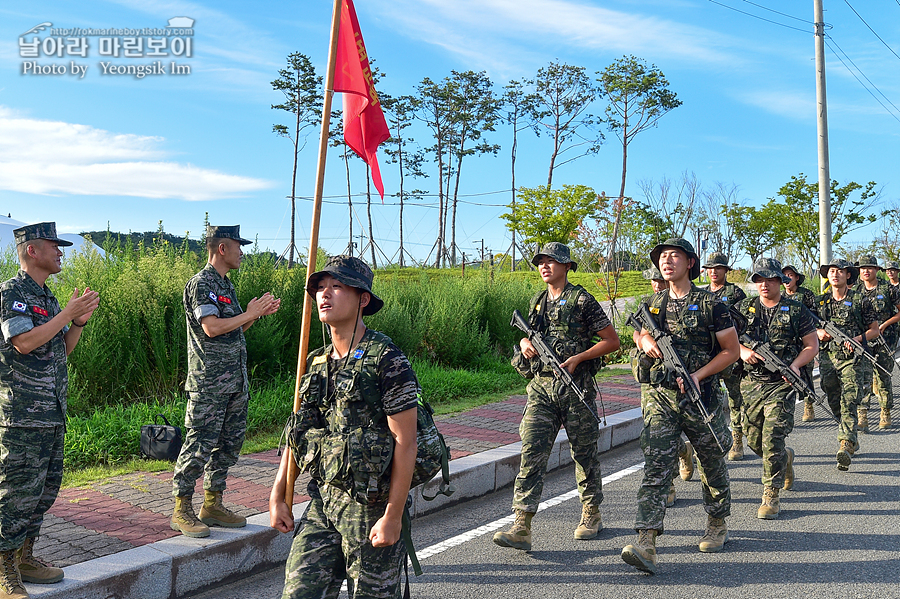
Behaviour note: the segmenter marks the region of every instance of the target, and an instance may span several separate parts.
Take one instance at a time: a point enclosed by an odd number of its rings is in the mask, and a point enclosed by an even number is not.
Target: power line
[[[790,29],[809,34],[810,30],[796,27],[777,22],[736,8],[714,0],[708,0],[712,3],[737,12],[763,21]]]
[[[892,54],[900,60],[900,57],[877,33],[856,10],[849,2],[848,0],[844,0],[847,5],[866,26],[878,39],[884,45],[885,45]]]
[[[797,17],[784,13],[775,10],[753,2],[749,0],[743,0],[744,2],[765,10],[772,12],[776,14],[809,24],[812,24],[806,19]],[[897,0],[899,4],[900,0]]]
[[[834,54],[842,64],[874,99],[880,104],[891,117],[900,122],[900,118],[889,109],[860,79],[852,69],[850,69],[838,53]],[[859,72],[887,101],[896,110],[900,111],[868,78],[855,64],[834,41],[833,38],[826,37],[825,41],[830,47],[837,46],[840,51],[847,59]]]

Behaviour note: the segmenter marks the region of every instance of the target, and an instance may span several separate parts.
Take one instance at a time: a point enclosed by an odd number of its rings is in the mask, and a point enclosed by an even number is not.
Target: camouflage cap
[[[787,284],[791,281],[783,274],[783,270],[779,261],[773,258],[760,258],[753,264],[749,279],[753,282],[757,282],[756,277],[768,279],[773,278],[778,278],[783,284]]]
[[[307,280],[306,290],[311,296],[315,297],[319,281],[324,275],[330,275],[344,284],[369,293],[371,297],[369,304],[363,308],[363,315],[372,315],[378,312],[383,306],[384,302],[372,292],[372,284],[374,277],[374,273],[367,264],[358,258],[346,255],[330,256],[322,270],[312,273]]]
[[[712,268],[720,266],[724,267],[728,270],[732,270],[728,263],[728,256],[721,252],[713,252],[708,255],[706,263],[702,265],[702,268]]]
[[[30,241],[38,239],[45,239],[55,243],[60,246],[65,247],[72,246],[73,243],[59,238],[57,235],[55,222],[42,222],[21,227],[13,230],[13,232],[17,246]]]
[[[782,269],[783,275],[787,271],[791,271],[798,275],[798,285],[802,285],[805,280],[805,274],[801,272],[795,267],[791,265],[785,265]]]
[[[548,242],[542,246],[539,252],[532,258],[532,264],[537,265],[541,256],[545,256],[549,257],[561,264],[572,264],[572,272],[576,271],[578,265],[573,259],[572,261],[569,247],[562,243],[558,242]]]
[[[700,276],[700,261],[691,244],[686,240],[682,238],[670,238],[654,247],[650,254],[653,265],[659,269],[659,257],[664,248],[675,248],[684,251],[690,258],[694,259],[694,264],[690,270],[689,277],[692,280]]]
[[[651,266],[650,268],[643,271],[642,274],[644,279],[649,280],[664,280],[660,272],[657,267]]]
[[[876,257],[871,255],[863,255],[862,257],[861,255],[857,264],[858,267],[872,267],[880,269],[882,268],[878,264]]]
[[[895,261],[886,261],[884,268],[884,270],[900,270],[900,263],[899,263]]]
[[[843,270],[847,270],[849,274],[848,279],[848,285],[854,284],[858,278],[858,268],[848,261],[843,259],[833,259],[830,263],[821,265],[819,271],[821,278],[827,278],[828,272],[831,267],[834,267]]]
[[[206,239],[232,239],[238,241],[242,245],[247,245],[253,243],[252,241],[240,237],[240,225],[228,226],[218,226],[208,225]]]

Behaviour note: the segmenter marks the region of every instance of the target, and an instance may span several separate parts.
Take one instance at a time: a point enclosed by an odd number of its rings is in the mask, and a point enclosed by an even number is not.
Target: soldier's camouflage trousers
[[[863,367],[852,357],[845,357],[842,351],[833,356],[831,352],[827,351],[819,353],[820,379],[821,388],[825,392],[831,410],[840,420],[838,440],[845,440],[857,444],[857,429],[858,421],[857,410],[863,393]]]
[[[196,481],[205,473],[203,488],[213,492],[225,492],[228,469],[237,462],[245,436],[249,397],[247,391],[228,394],[212,394],[193,392],[189,396],[185,418],[186,436],[176,464],[173,479],[173,496],[193,495]]]
[[[63,471],[65,426],[49,427],[0,427],[0,551],[16,550],[23,545],[26,538],[39,536],[44,515],[54,503],[60,487]]]
[[[720,450],[711,432],[692,403],[683,409],[678,406],[677,392],[652,385],[642,399],[643,429],[641,436],[641,445],[645,459],[644,474],[638,494],[638,511],[634,526],[635,530],[654,529],[662,533],[668,490],[678,468],[678,452],[680,436],[683,431],[692,444],[701,467],[699,468],[706,512],[712,517],[724,518],[730,515],[730,487],[725,458],[733,440],[728,430],[728,419],[722,405],[716,401],[712,402],[713,428],[724,449]]]
[[[749,448],[762,458],[763,464],[762,485],[781,489],[784,484],[785,467],[787,455],[785,450],[787,437],[793,429],[796,394],[786,382],[762,382],[746,377],[742,382],[741,387],[744,405],[744,428]]]
[[[512,508],[535,513],[540,502],[548,460],[560,426],[565,426],[575,464],[576,481],[582,503],[586,505],[599,505],[603,499],[598,447],[599,425],[596,419],[576,394],[554,378],[545,376],[536,376],[527,386],[527,405],[519,428],[522,444],[520,469],[515,481]],[[587,393],[590,403],[594,402],[595,396],[593,383],[588,375],[575,380]]]
[[[738,369],[738,362],[729,366],[720,373],[720,379],[724,383],[728,397],[727,401],[730,413],[730,420],[732,429],[739,432],[743,431],[742,424],[743,420],[742,416],[743,406],[741,379]]]
[[[285,570],[285,583],[282,599],[337,599],[343,580],[348,580],[348,598],[373,598],[394,599],[401,597],[401,568],[406,559],[406,549],[402,539],[392,546],[384,548],[374,548],[368,538],[373,526],[384,513],[387,504],[381,503],[371,506],[365,506],[354,501],[348,494],[323,483],[317,494],[314,488],[310,489],[311,500],[301,520],[299,531],[293,541]]]
[[[868,360],[862,359],[860,363],[863,378],[861,383],[863,396],[861,402],[861,406],[868,408],[873,395],[877,397],[881,408],[892,409],[893,405],[892,377],[875,368]],[[873,350],[879,364],[892,373],[895,366],[894,358],[880,346],[870,346],[869,351]]]

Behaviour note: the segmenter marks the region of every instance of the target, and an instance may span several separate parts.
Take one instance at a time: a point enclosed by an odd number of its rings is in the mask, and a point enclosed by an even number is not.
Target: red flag
[[[345,143],[352,149],[370,166],[374,184],[383,201],[384,190],[376,154],[379,145],[391,136],[375,89],[369,62],[352,0],[343,0],[336,58],[334,91],[343,93]]]

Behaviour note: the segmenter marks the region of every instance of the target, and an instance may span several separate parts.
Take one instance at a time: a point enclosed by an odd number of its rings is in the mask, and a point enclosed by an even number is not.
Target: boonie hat
[[[306,289],[311,296],[315,297],[318,284],[323,276],[330,275],[342,283],[369,293],[371,297],[369,304],[363,308],[362,315],[372,315],[378,312],[383,306],[384,302],[372,292],[372,285],[374,274],[367,264],[358,258],[346,255],[330,256],[322,270],[314,272],[308,279]]]
[[[782,274],[786,271],[791,271],[798,275],[798,285],[802,285],[805,280],[806,276],[795,267],[791,265],[785,265],[782,269]]]
[[[686,240],[682,238],[670,238],[654,247],[650,254],[651,259],[655,267],[659,270],[659,257],[664,248],[675,248],[684,251],[689,257],[694,259],[694,263],[690,271],[689,276],[691,280],[696,279],[700,274],[700,261],[691,244]]]
[[[848,270],[849,274],[848,279],[848,285],[854,284],[858,278],[858,268],[848,261],[843,259],[835,259],[830,263],[821,265],[819,272],[822,279],[827,278],[828,270],[832,267],[844,270]]]
[[[208,225],[206,239],[212,239],[221,238],[228,239],[232,239],[239,242],[241,246],[253,243],[252,241],[240,237],[240,225],[230,226],[216,226]]]
[[[728,263],[728,257],[724,253],[720,252],[713,252],[708,255],[707,259],[707,263],[702,266],[704,268],[712,268],[720,266],[724,267],[728,270],[732,270]]]
[[[649,280],[664,280],[658,268],[652,265],[649,269],[642,271],[642,275],[644,279]]]
[[[542,246],[539,252],[535,255],[531,261],[536,267],[541,256],[546,256],[556,261],[561,264],[572,264],[572,272],[576,271],[578,265],[573,259],[572,261],[569,247],[562,243],[558,242],[548,242]]]
[[[751,282],[757,282],[755,277],[767,278],[779,278],[785,285],[791,281],[784,275],[780,262],[773,258],[760,258],[753,264],[750,276]]]
[[[900,270],[900,263],[899,263],[895,261],[886,261],[885,266],[882,268],[885,270]]]
[[[37,239],[45,239],[55,243],[59,246],[65,247],[72,246],[73,243],[59,238],[57,235],[55,222],[43,222],[24,226],[13,230],[16,246]]]
[[[860,267],[872,267],[880,269],[882,268],[878,265],[877,258],[871,255],[864,255],[860,257],[857,266]]]

